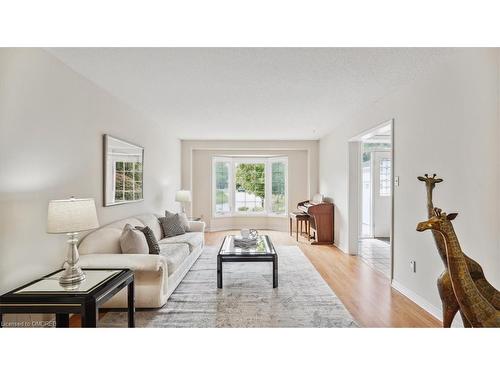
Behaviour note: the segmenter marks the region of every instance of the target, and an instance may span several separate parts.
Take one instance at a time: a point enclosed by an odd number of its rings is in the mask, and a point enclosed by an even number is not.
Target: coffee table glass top
[[[226,236],[219,252],[220,255],[250,255],[255,256],[276,254],[276,253],[270,239],[267,235],[260,235],[257,237],[257,241],[256,245],[248,248],[242,248],[234,245],[234,239],[235,236],[231,235]]]
[[[62,270],[47,277],[41,279],[15,292],[14,294],[43,294],[66,293],[87,293],[122,271],[123,270],[84,270],[86,278],[83,282],[78,285],[68,286],[61,286],[59,283],[59,277],[61,276]]]

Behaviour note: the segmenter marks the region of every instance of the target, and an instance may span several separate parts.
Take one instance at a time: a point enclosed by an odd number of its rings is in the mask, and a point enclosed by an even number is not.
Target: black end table
[[[225,262],[273,262],[273,288],[278,287],[278,256],[268,235],[258,235],[257,245],[247,248],[241,248],[234,245],[234,235],[230,235],[225,237],[217,256],[217,287],[222,289],[223,281],[223,273],[222,264]]]
[[[63,270],[59,270],[11,291],[0,297],[0,327],[2,327],[2,314],[11,313],[17,314],[28,313],[56,313],[56,327],[69,327],[69,313],[81,314],[81,327],[96,327],[99,307],[126,286],[128,290],[128,327],[135,327],[134,272],[129,269],[105,269],[87,268],[82,271],[86,273],[86,280],[75,289],[64,287],[59,284],[59,274]]]

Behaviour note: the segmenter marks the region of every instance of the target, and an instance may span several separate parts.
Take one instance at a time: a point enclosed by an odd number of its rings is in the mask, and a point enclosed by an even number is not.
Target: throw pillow
[[[173,214],[164,217],[160,217],[159,220],[164,232],[165,237],[170,237],[184,234],[186,232],[182,223],[182,221],[178,214]]]
[[[148,226],[143,227],[137,226],[135,228],[143,233],[144,236],[147,242],[149,250],[149,254],[159,254],[160,252],[160,248],[157,240],[152,229]]]
[[[149,247],[146,238],[142,232],[133,228],[130,224],[126,224],[123,229],[122,233],[120,237],[120,243],[121,249],[123,254],[149,254]]]
[[[185,232],[189,231],[189,223],[187,217],[188,216],[184,213],[180,213],[178,214],[170,212],[167,209],[165,212],[165,217],[168,217],[178,215]]]

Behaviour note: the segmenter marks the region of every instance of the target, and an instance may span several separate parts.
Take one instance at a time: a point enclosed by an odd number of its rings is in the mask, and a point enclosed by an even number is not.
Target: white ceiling
[[[70,67],[161,125],[169,127],[178,138],[185,139],[317,139],[327,133],[340,121],[353,112],[384,96],[398,87],[407,84],[432,66],[453,53],[453,49],[429,48],[59,48],[48,50]]]

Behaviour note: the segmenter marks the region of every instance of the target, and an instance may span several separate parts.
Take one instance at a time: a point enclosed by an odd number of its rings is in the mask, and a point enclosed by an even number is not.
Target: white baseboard
[[[400,283],[393,279],[391,283],[392,287],[408,298],[428,312],[441,322],[442,320],[442,309],[435,306],[424,298],[417,294],[412,291]]]
[[[337,243],[339,242],[334,241],[333,245],[337,248],[343,252],[347,254],[349,254],[347,250],[345,249],[343,244]]]
[[[223,231],[238,230],[242,229],[242,226],[228,225],[218,225],[220,226],[206,227],[206,232],[214,232]],[[288,228],[286,226],[282,225],[273,225],[271,224],[264,227],[255,227],[251,229],[264,230],[268,230],[284,232],[288,232]]]

